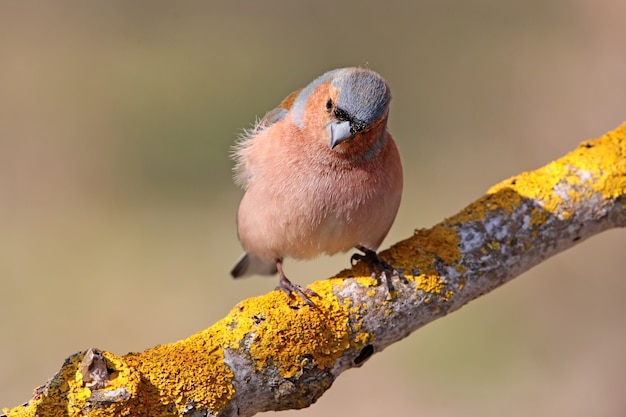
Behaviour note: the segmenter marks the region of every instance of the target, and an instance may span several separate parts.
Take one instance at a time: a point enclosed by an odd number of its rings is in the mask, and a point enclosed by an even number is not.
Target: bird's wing
[[[290,94],[274,109],[270,111],[260,120],[256,124],[252,131],[253,135],[249,137],[252,138],[255,134],[264,129],[283,119],[289,111],[298,95],[301,91],[301,89],[295,91]]]

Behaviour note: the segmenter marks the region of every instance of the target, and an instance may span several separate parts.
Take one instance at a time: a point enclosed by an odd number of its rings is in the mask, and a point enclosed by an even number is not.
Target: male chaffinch
[[[344,68],[328,71],[305,87],[290,94],[251,129],[247,131],[234,147],[235,181],[245,189],[237,215],[238,237],[245,251],[232,270],[231,275],[236,278],[254,274],[267,275],[280,274],[279,287],[289,296],[296,292],[308,305],[314,305],[307,295],[317,295],[313,291],[291,283],[283,271],[283,258],[310,259],[324,253],[330,255],[356,248],[366,255],[354,255],[353,259],[365,259],[371,265],[390,267],[375,254],[396,217],[402,194],[403,178],[400,156],[395,142],[387,129],[390,98],[390,89],[384,79],[374,71],[361,68]]]

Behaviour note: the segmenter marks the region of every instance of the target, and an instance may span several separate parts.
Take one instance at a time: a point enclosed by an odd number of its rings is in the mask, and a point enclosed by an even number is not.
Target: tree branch
[[[362,365],[369,357],[424,325],[455,310],[507,282],[546,259],[605,229],[626,226],[626,128],[625,124],[598,139],[584,142],[568,155],[535,171],[522,173],[493,187],[482,197],[455,215],[429,229],[421,230],[382,253],[381,257],[404,271],[405,279],[394,278],[392,292],[369,275],[368,268],[360,263],[332,278],[315,282],[310,287],[321,296],[315,309],[305,305],[297,297],[287,301],[284,293],[277,291],[241,302],[224,318],[209,328],[184,340],[120,357],[95,350],[75,354],[67,359],[58,373],[36,392],[35,397],[25,405],[7,411],[9,416],[115,415],[189,415],[250,416],[262,411],[307,407],[319,398],[342,371]]]

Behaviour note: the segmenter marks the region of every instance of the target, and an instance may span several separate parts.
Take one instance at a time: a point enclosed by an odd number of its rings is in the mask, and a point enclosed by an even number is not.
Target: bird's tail
[[[230,272],[233,278],[238,278],[253,275],[273,275],[277,273],[277,268],[274,261],[264,261],[245,252],[237,261],[235,265]]]

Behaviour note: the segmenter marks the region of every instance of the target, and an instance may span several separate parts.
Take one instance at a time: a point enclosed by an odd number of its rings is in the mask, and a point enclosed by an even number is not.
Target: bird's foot
[[[311,307],[316,307],[309,297],[321,297],[314,291],[300,286],[291,282],[283,273],[279,273],[280,277],[279,285],[276,288],[276,290],[281,290],[286,293],[287,297],[290,298],[294,293],[302,299],[305,303]]]
[[[366,263],[370,269],[373,278],[377,280],[379,286],[383,280],[386,284],[389,292],[393,293],[395,290],[392,283],[392,277],[399,277],[405,284],[409,282],[403,274],[403,271],[396,268],[384,260],[374,251],[361,246],[357,246],[357,249],[363,252],[363,254],[356,253],[351,256],[351,263],[353,266],[356,261],[362,261]]]

